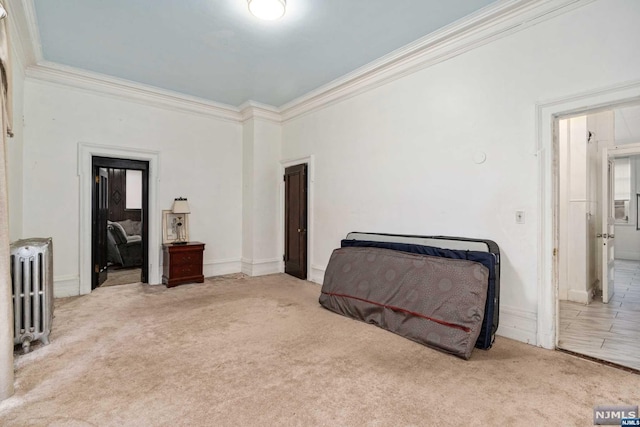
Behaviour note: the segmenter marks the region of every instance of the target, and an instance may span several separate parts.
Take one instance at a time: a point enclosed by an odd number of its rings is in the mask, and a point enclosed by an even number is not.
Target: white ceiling
[[[483,8],[494,0],[287,0],[287,13],[283,19],[273,22],[261,21],[249,14],[245,0],[33,0],[43,56],[45,60],[235,106],[249,100],[276,106],[281,106],[360,67]]]

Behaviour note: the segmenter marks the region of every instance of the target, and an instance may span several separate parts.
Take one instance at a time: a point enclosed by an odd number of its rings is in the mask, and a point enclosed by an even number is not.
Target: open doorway
[[[92,278],[92,290],[97,287],[139,282],[148,283],[148,208],[149,204],[148,187],[149,163],[144,161],[92,156],[93,175],[92,210],[92,265],[94,266]]]
[[[559,118],[556,122],[558,172],[557,193],[558,197],[557,222],[558,246],[558,312],[557,347],[566,350],[640,370],[640,327],[640,225],[638,221],[638,200],[640,196],[640,119],[640,105],[632,105],[569,117]]]

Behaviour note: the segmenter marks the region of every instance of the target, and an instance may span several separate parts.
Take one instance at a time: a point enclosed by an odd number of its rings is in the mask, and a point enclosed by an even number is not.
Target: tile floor
[[[575,352],[640,370],[640,261],[616,260],[615,267],[614,294],[611,301],[607,304],[602,304],[602,297],[596,297],[592,303],[588,305],[566,301],[560,301],[560,326],[558,347]]]

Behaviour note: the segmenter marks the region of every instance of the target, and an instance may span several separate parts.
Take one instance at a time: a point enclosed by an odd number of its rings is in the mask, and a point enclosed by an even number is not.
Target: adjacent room
[[[636,142],[640,140],[640,106],[633,104],[558,120],[559,149],[558,258],[559,283],[558,290],[560,327],[558,333],[558,347],[567,350],[640,370],[640,358],[633,356],[640,342],[635,337],[640,320],[639,300],[640,284],[640,228],[638,220],[638,162],[640,150]]]
[[[620,408],[637,418],[640,326],[640,55],[640,2],[633,0],[401,0],[206,0],[113,2],[57,0],[0,0],[0,99],[3,108],[0,165],[0,355],[0,425],[457,425],[470,418],[483,425],[593,425],[602,414],[595,407]]]

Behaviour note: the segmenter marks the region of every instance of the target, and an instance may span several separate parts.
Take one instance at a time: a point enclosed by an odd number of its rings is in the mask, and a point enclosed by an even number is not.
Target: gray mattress
[[[378,248],[348,247],[334,250],[327,267],[319,301],[322,306],[334,312],[375,325],[417,342],[464,358],[469,359],[481,329],[487,292],[488,269],[481,264],[472,261],[425,256]]]

